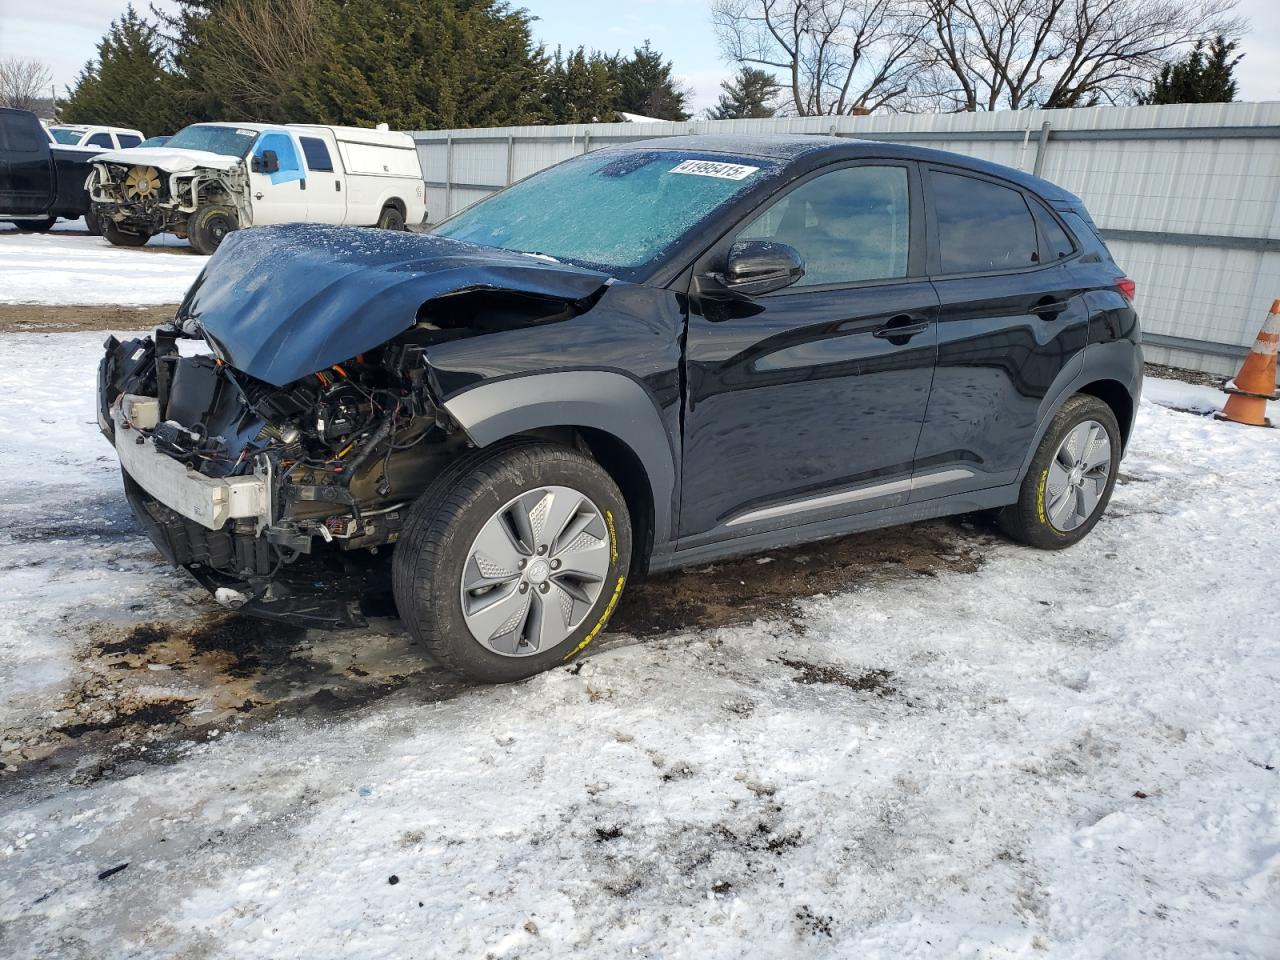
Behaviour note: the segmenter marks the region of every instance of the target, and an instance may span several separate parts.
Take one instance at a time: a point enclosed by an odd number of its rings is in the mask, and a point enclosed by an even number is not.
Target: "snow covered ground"
[[[145,247],[137,249],[117,247],[85,231],[83,221],[60,221],[48,234],[20,233],[10,225],[0,225],[0,304],[28,303],[101,305],[110,304],[163,304],[179,302],[208,259],[192,252],[186,242],[167,234],[152,238]]]
[[[147,636],[124,653],[108,654],[101,639],[142,623],[194,624],[213,608],[185,579],[162,568],[123,508],[113,457],[93,425],[91,380],[102,334],[0,336],[0,759],[12,768],[0,773],[0,955],[6,958],[683,957],[1274,958],[1280,956],[1280,610],[1275,523],[1280,434],[1171,410],[1214,405],[1214,391],[1149,380],[1133,445],[1107,518],[1081,546],[1057,554],[1023,550],[960,522],[943,526],[949,549],[976,555],[971,572],[895,573],[840,594],[799,598],[780,618],[699,632],[680,626],[644,640],[614,631],[577,664],[506,689],[451,686],[400,642],[392,620],[345,641],[309,634],[268,670],[234,678]],[[418,679],[338,711],[319,702],[237,724],[233,712],[118,725],[111,740],[80,731],[69,719],[101,720],[95,687],[132,676],[130,694],[206,703],[219,683],[264,702],[310,682],[302,671],[322,656],[339,667],[385,660]],[[821,564],[830,546],[774,556],[773,564]],[[253,626],[264,646],[277,637],[270,625]]]

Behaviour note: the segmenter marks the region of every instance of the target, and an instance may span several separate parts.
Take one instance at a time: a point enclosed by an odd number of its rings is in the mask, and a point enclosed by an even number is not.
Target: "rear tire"
[[[48,232],[57,222],[56,216],[42,220],[18,220],[12,221],[20,232],[43,233]]]
[[[496,683],[522,680],[571,659],[599,635],[618,603],[630,567],[631,527],[625,501],[610,475],[595,461],[573,449],[541,442],[525,442],[471,453],[431,485],[412,508],[393,557],[394,591],[399,613],[411,635],[444,667],[472,681]]]
[[[377,228],[402,231],[406,229],[405,217],[395,205],[389,204],[382,209],[376,224]]]
[[[204,255],[212,255],[220,245],[226,235],[239,227],[237,214],[233,208],[226,205],[214,204],[199,207],[190,217],[187,224],[188,239],[191,246],[197,253]]]
[[[91,211],[84,214],[86,228],[91,235],[102,236],[102,224],[99,218]]]
[[[1121,454],[1119,425],[1110,406],[1095,397],[1078,393],[1066,401],[1047,428],[1022,484],[1018,501],[998,512],[997,526],[1012,539],[1039,549],[1061,549],[1081,541],[1099,521],[1112,495]]]
[[[122,230],[115,221],[108,218],[100,218],[101,234],[111,245],[127,247],[142,247],[149,241],[150,235],[145,233],[139,234]]]

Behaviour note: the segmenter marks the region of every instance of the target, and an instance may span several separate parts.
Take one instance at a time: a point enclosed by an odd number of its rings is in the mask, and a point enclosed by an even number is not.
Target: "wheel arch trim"
[[[1113,409],[1122,431],[1122,456],[1130,437],[1140,398],[1142,377],[1142,356],[1140,347],[1130,341],[1114,341],[1085,347],[1080,365],[1072,363],[1062,371],[1042,403],[1039,421],[1033,440],[1026,453],[1018,475],[1018,483],[1024,478],[1053,418],[1072,395],[1084,393],[1097,397]],[[1127,424],[1121,410],[1116,410],[1112,395],[1117,387],[1127,397],[1129,406]],[[1100,390],[1102,383],[1109,386]]]
[[[677,490],[676,458],[671,439],[652,395],[640,382],[624,374],[605,370],[576,370],[524,375],[485,382],[456,393],[442,405],[477,446],[485,447],[514,435],[551,428],[587,428],[609,434],[630,450],[645,473],[653,511],[654,549],[674,542],[675,497]]]

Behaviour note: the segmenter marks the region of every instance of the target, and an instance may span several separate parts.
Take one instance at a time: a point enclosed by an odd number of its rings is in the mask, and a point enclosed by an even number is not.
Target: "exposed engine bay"
[[[132,163],[98,160],[94,165],[86,185],[97,217],[112,221],[125,232],[149,235],[168,231],[180,238],[188,237],[187,221],[199,206],[224,205],[233,208],[243,223],[251,222],[247,201],[248,193],[247,177],[241,168],[233,166],[229,169],[196,166],[175,173],[147,161]]]

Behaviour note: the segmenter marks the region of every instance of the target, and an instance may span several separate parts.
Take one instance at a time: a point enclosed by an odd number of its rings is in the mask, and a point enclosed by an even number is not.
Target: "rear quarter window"
[[[1044,204],[1037,200],[1032,202],[1032,207],[1040,232],[1042,261],[1048,263],[1067,258],[1075,252],[1075,246],[1070,236]]]
[[[1039,247],[1035,223],[1022,193],[1015,189],[972,177],[934,170],[930,173],[938,239],[940,267],[943,274],[990,272],[1032,267],[1039,263]]]
[[[138,146],[143,141],[140,137],[130,134],[119,134],[118,137],[119,144],[121,148],[129,148]]]
[[[318,138],[304,136],[299,138],[307,167],[310,171],[327,172],[334,169],[329,151],[324,141]]]

